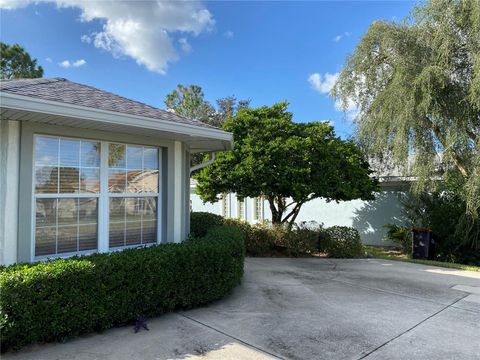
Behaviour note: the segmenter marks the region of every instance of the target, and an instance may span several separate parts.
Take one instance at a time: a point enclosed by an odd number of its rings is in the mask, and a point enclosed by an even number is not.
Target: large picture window
[[[34,173],[34,252],[36,257],[52,256],[73,253],[97,251],[100,240],[104,239],[106,248],[115,248],[155,243],[158,237],[159,169],[159,149],[152,147],[36,135],[35,140]],[[100,219],[104,219],[104,232],[99,227]],[[102,214],[98,209],[104,209]]]

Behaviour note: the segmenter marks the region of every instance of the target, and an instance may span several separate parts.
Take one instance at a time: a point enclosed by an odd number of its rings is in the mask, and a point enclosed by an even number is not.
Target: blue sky
[[[343,64],[371,23],[377,19],[400,20],[410,12],[415,3],[406,1],[344,2],[234,2],[170,3],[158,5],[154,3],[123,3],[64,1],[70,7],[59,7],[55,1],[36,3],[0,0],[1,16],[0,38],[4,42],[21,44],[44,68],[46,77],[61,77],[100,88],[162,108],[165,95],[179,84],[196,84],[203,87],[207,100],[214,102],[217,98],[234,95],[241,99],[251,99],[252,106],[270,105],[275,102],[288,100],[296,122],[330,120],[334,122],[337,134],[348,137],[353,128],[347,115],[337,110],[334,102],[326,93]]]

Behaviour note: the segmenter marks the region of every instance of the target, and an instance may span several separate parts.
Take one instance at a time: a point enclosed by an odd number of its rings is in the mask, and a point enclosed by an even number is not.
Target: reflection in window
[[[101,142],[95,141],[44,136],[35,136],[34,154],[35,214],[34,249],[37,257],[96,250],[99,236],[98,223],[99,215],[107,217],[109,246],[114,248],[123,246],[148,244],[157,242],[157,212],[159,189],[159,148],[112,143],[104,143],[108,151],[108,158],[100,160]],[[108,195],[99,197],[102,186],[108,187]],[[100,185],[101,171],[106,175],[105,184]],[[105,214],[99,214],[97,209],[104,208],[105,204]],[[105,162],[105,168],[100,166]]]
[[[98,217],[98,194],[100,190],[100,143],[94,141],[35,136],[35,211],[36,215],[35,226],[35,256],[41,256],[97,249]],[[93,194],[94,197],[78,197],[78,194],[86,194]]]
[[[158,149],[132,145],[117,144],[111,143],[109,146],[109,175],[108,188],[110,193],[128,193],[132,194],[145,193],[158,193],[158,181],[159,175],[158,166]]]
[[[97,218],[98,198],[61,198],[57,199],[47,198],[38,198],[36,202],[35,251],[35,256],[49,255],[75,252],[85,250],[95,250],[97,247]]]
[[[108,188],[110,195],[109,238],[109,247],[117,247],[147,244],[156,242],[157,236],[157,205],[159,169],[159,153],[157,148],[132,145],[116,144],[111,143],[109,147],[109,173]],[[130,194],[145,194],[141,197],[135,197]],[[146,193],[153,196],[145,197]]]
[[[156,242],[157,236],[157,197],[110,197],[109,240],[109,246],[112,247],[147,244]]]
[[[100,142],[54,138],[36,136],[35,151],[35,189],[36,193],[66,193],[70,194],[79,193],[99,193]]]

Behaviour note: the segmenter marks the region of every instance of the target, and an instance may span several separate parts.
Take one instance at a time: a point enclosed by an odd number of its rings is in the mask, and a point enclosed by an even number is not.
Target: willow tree
[[[388,154],[389,160],[406,168],[409,155],[414,154],[414,160],[409,170],[417,177],[416,190],[426,190],[438,176],[439,167],[445,180],[456,178],[457,188],[466,202],[466,213],[478,219],[480,204],[480,0],[432,0],[414,10],[410,17],[399,23],[382,21],[373,23],[346,62],[332,91],[332,95],[346,107],[353,102],[359,107],[356,119],[358,141],[373,155]]]
[[[346,141],[337,137],[332,127],[325,122],[299,123],[292,122],[292,113],[287,111],[287,102],[282,102],[269,107],[266,106],[254,109],[241,109],[236,116],[226,121],[223,128],[233,133],[235,148],[227,152],[219,153],[213,164],[203,169],[196,177],[198,181],[197,192],[203,201],[213,202],[218,201],[221,193],[235,192],[239,199],[262,196],[267,200],[272,214],[272,223],[293,225],[303,205],[309,201],[321,197],[329,201],[350,200],[355,199],[374,200],[374,192],[378,190],[376,179],[370,176],[372,172],[360,149],[351,141]]]

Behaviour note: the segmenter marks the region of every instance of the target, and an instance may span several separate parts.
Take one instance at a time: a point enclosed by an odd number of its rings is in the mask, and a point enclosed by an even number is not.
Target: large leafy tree
[[[37,66],[37,59],[32,59],[30,55],[26,52],[24,48],[18,44],[9,45],[0,41],[0,79],[7,79],[34,78],[39,78],[43,76],[43,69],[41,66]]]
[[[417,177],[416,190],[432,189],[438,176],[439,168],[444,179],[457,184],[456,189],[466,201],[466,213],[476,219],[480,206],[480,2],[476,0],[432,0],[416,8],[409,18],[400,23],[379,21],[372,24],[352,54],[347,60],[332,93],[346,107],[354,101],[358,107],[358,115],[356,119],[358,140],[372,155],[387,154],[388,160],[407,167],[409,155],[414,154],[414,164],[407,170]]]
[[[344,141],[336,136],[332,127],[325,122],[301,123],[293,123],[291,113],[287,111],[287,103],[283,102],[272,106],[240,110],[235,117],[224,122],[224,129],[233,133],[235,145],[232,151],[220,153],[212,165],[203,169],[196,177],[198,181],[197,191],[203,201],[216,202],[220,193],[235,192],[239,198],[264,196],[268,201],[272,215],[272,222],[276,224],[284,223],[293,224],[303,204],[316,198],[322,197],[329,200],[373,199],[377,186],[377,181],[370,176],[371,172],[368,165],[357,146],[351,141]]]

